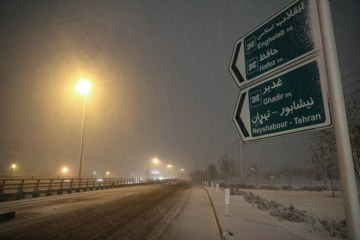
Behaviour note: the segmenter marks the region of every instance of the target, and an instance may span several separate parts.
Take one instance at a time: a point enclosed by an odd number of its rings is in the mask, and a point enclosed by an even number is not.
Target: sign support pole
[[[240,179],[242,185],[244,183],[243,170],[243,155],[242,142],[241,138],[239,138],[239,142],[240,156]]]
[[[357,191],[351,148],[346,116],[345,106],[340,73],[333,29],[329,0],[318,0],[319,17],[326,65],[330,98],[335,136],[336,140],[338,160],[339,164],[342,188],[347,228],[349,239],[353,240],[360,239],[360,216],[359,201]]]

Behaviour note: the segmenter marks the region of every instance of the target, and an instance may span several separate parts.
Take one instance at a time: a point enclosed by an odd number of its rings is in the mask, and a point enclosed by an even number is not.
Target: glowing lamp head
[[[13,165],[11,166],[13,169],[17,167],[16,166],[15,164],[11,164]]]
[[[64,174],[65,173],[69,170],[65,167],[63,169]]]
[[[84,79],[81,79],[78,83],[75,88],[76,88],[77,92],[81,93],[85,95],[87,95],[90,90],[91,86],[90,82]]]

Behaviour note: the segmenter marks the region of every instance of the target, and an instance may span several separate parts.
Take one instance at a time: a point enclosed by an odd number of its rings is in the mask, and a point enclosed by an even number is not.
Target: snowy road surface
[[[0,212],[15,211],[16,215],[14,219],[6,222],[0,222],[0,239],[160,239],[180,239],[219,239],[219,235],[208,197],[203,189],[192,187],[188,184],[168,185],[163,185],[141,186],[80,193],[0,203]],[[202,221],[199,228],[192,228],[194,221]],[[204,216],[197,216],[199,212]],[[201,209],[195,212],[193,209]]]

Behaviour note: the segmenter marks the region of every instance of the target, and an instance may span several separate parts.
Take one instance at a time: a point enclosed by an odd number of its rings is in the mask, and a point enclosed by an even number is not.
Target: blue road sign
[[[327,127],[331,125],[331,121],[327,94],[326,75],[322,56],[317,57],[307,61],[250,87],[240,91],[239,97],[233,119],[238,130],[244,142],[252,141],[284,135]]]
[[[295,1],[286,7],[252,31],[236,41],[230,64],[229,69],[237,85],[241,88],[254,83],[265,76],[272,73],[276,74],[280,69],[289,66],[296,61],[298,61],[319,51],[321,44],[321,40],[316,1],[302,0]]]

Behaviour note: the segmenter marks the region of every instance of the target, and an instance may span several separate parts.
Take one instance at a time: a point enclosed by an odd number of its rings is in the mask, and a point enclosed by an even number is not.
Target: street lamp
[[[185,170],[183,169],[185,168],[181,168],[180,171],[179,178],[182,178],[182,175]]]
[[[18,145],[17,141],[16,144],[15,142],[13,147],[10,147],[14,149],[13,156],[13,157],[10,173],[10,177],[12,177],[12,174],[13,170],[16,166],[14,162],[15,162],[15,156],[16,150],[18,146]]]
[[[16,167],[16,164],[12,164],[11,167],[10,177],[12,177],[13,169],[17,168]]]
[[[85,119],[86,107],[86,103],[87,95],[90,90],[91,86],[90,82],[84,79],[81,79],[78,83],[75,88],[79,93],[84,94],[84,102],[83,113],[82,130],[81,139],[80,152],[79,169],[79,173],[78,178],[81,179],[81,173],[82,161],[83,147],[84,135]]]
[[[148,180],[149,176],[150,163],[150,159],[149,158],[148,165],[147,176],[146,176]],[[157,158],[154,158],[153,161],[153,163],[157,164],[159,161]]]
[[[170,169],[173,167],[172,164],[167,164],[167,170],[168,168],[167,174],[168,174],[167,178],[171,178],[170,177],[171,173],[170,175],[171,171]]]

